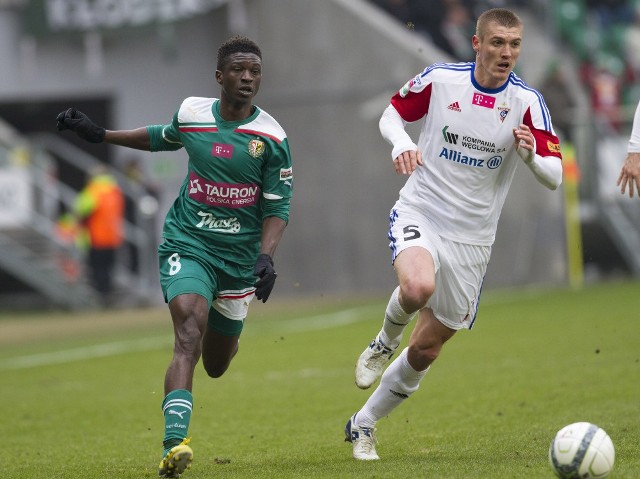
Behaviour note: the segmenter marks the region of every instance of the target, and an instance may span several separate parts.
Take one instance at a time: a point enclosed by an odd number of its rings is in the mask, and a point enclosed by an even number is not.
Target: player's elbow
[[[541,157],[536,155],[533,160],[529,165],[529,166],[534,173],[540,183],[551,190],[556,190],[562,183],[563,170],[561,161],[555,157]]]
[[[545,184],[546,187],[552,191],[558,189],[559,187],[562,183],[562,176],[560,176],[556,179],[554,179]]]
[[[554,168],[553,173],[550,178],[547,187],[551,190],[556,190],[562,184],[563,176],[562,166],[559,161]]]

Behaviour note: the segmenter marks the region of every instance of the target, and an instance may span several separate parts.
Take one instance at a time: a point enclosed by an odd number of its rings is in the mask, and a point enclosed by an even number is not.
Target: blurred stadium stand
[[[201,0],[194,2],[108,2],[111,10],[100,10],[100,0],[57,1],[56,24],[45,0],[0,2],[0,116],[8,125],[0,147],[0,185],[7,185],[0,197],[14,199],[12,172],[19,166],[31,196],[20,205],[26,212],[17,238],[14,226],[0,226],[4,260],[0,259],[0,308],[41,303],[64,307],[93,307],[92,294],[80,277],[72,289],[63,277],[37,269],[47,263],[45,250],[54,249],[75,257],[78,253],[54,240],[55,218],[45,215],[34,198],[44,193],[44,171],[38,158],[50,158],[58,168],[57,187],[63,207],[80,185],[79,179],[97,162],[109,164],[118,172],[132,152],[121,148],[83,143],[73,135],[55,133],[55,115],[66,106],[78,106],[108,128],[130,128],[168,122],[184,97],[219,95],[214,78],[216,47],[233,33],[247,34],[261,45],[264,56],[264,77],[257,103],[276,117],[288,133],[295,165],[295,193],[289,226],[275,259],[279,274],[277,293],[282,297],[304,295],[389,293],[396,283],[386,242],[388,213],[403,182],[390,168],[390,148],[379,136],[377,121],[393,92],[430,63],[457,59],[438,48],[429,38],[368,0]],[[584,79],[584,58],[597,58],[593,48],[608,52],[625,44],[625,34],[595,34],[597,19],[582,1],[465,2],[472,5],[510,4],[525,18],[525,41],[518,72],[531,86],[543,89],[553,71],[561,71],[569,102],[556,109],[550,102],[553,117],[563,118],[563,140],[573,146],[580,170],[581,221],[588,280],[616,274],[640,276],[640,239],[637,201],[619,195],[614,181],[624,158],[633,105],[638,99],[638,85],[631,76],[612,124],[594,110],[589,84]],[[484,288],[567,284],[568,269],[563,193],[546,191],[521,167],[506,203]],[[131,272],[124,254],[118,274],[123,304],[161,303],[155,254],[161,221],[184,176],[186,160],[183,152],[151,154],[139,153],[146,175],[159,189],[159,221],[150,227],[145,217],[127,224],[127,236],[141,254],[141,271]],[[147,194],[123,175],[122,179],[131,202]],[[21,249],[37,237],[39,256],[29,256]],[[136,4],[141,10],[128,12],[124,6]],[[623,26],[633,33],[638,24]],[[157,3],[162,9],[143,9]]]
[[[0,119],[0,198],[2,213],[0,217],[0,244],[4,253],[0,257],[0,290],[2,294],[2,306],[11,307],[30,306],[50,306],[78,309],[98,306],[99,302],[87,279],[85,260],[86,249],[81,247],[76,224],[70,220],[74,201],[86,178],[103,163],[55,134],[46,132],[34,133],[25,137]],[[148,304],[150,291],[157,283],[155,273],[149,266],[155,258],[153,251],[157,238],[149,228],[151,221],[150,215],[137,208],[136,213],[125,220],[125,244],[134,248],[123,247],[118,256],[114,281],[119,305]],[[115,170],[113,172],[128,202],[136,205],[150,201],[148,192],[122,172]],[[140,267],[131,268],[131,253],[137,254]],[[72,181],[75,177],[80,179],[80,183]]]

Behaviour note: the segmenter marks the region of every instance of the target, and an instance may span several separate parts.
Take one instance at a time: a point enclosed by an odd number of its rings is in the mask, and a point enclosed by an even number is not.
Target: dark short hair
[[[217,52],[217,69],[221,70],[228,56],[235,53],[252,53],[256,55],[261,59],[262,59],[261,51],[258,45],[253,41],[246,37],[237,35],[222,43]]]
[[[522,27],[523,23],[517,14],[510,10],[502,8],[494,8],[484,12],[478,17],[476,28],[476,34],[479,38],[483,38],[487,24],[491,22],[495,22],[499,25],[509,28]]]

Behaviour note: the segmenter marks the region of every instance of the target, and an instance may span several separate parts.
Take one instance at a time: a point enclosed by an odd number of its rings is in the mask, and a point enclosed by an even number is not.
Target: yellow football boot
[[[193,451],[188,445],[190,441],[190,438],[185,438],[180,444],[170,449],[160,462],[158,473],[160,478],[179,478],[182,473],[187,469],[191,467],[193,456]]]

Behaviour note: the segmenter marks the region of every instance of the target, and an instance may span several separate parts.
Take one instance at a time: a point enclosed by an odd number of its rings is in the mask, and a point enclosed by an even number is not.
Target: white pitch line
[[[284,332],[302,332],[329,329],[371,319],[363,315],[363,311],[371,306],[361,306],[333,313],[313,316],[293,320],[275,325],[273,329]]]
[[[13,357],[0,360],[0,370],[14,370],[68,363],[95,358],[107,357],[136,352],[153,350],[165,347],[173,342],[173,337],[163,336],[156,337],[106,343],[52,352]],[[328,329],[358,322],[369,318],[363,317],[362,312],[366,307],[357,307],[329,314],[320,315],[288,321],[273,326],[273,330],[292,333],[299,332]]]
[[[160,348],[172,343],[172,337],[163,336],[163,337],[146,338],[142,339],[107,343],[46,353],[35,354],[4,359],[0,363],[0,370],[13,370],[67,363],[94,358],[113,356],[133,352],[146,351]]]

